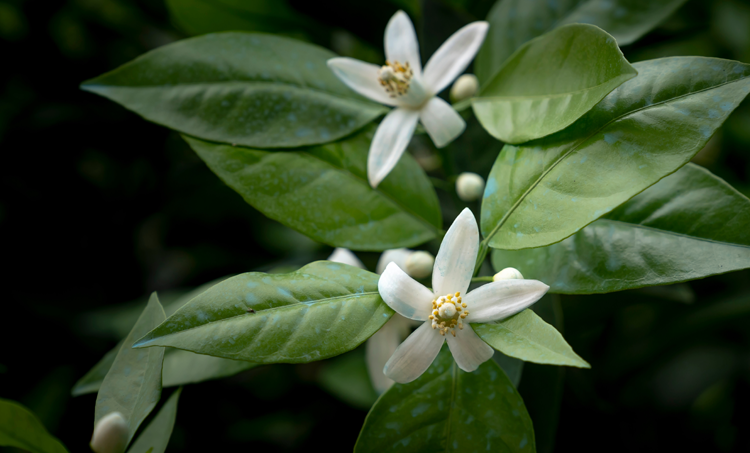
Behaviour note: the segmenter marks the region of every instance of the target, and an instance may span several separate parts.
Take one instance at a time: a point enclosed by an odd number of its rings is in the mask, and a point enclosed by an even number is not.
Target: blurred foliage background
[[[382,30],[396,9],[404,9],[415,19],[425,57],[462,24],[485,17],[492,0],[386,0],[368,2],[283,0],[78,0],[56,1],[0,0],[0,44],[4,63],[0,76],[0,150],[0,240],[4,262],[0,366],[0,396],[26,404],[71,451],[86,451],[93,426],[94,394],[71,398],[70,387],[127,333],[150,291],[159,291],[163,301],[211,280],[244,271],[289,268],[327,257],[332,250],[262,216],[216,178],[175,133],[147,122],[112,102],[77,89],[82,81],[112,69],[149,50],[192,35],[231,28],[280,33],[327,47],[341,54],[375,62],[382,62]],[[566,339],[592,366],[591,371],[525,364],[519,389],[534,420],[539,452],[576,450],[643,451],[672,450],[747,451],[750,446],[750,272],[745,271],[678,285],[594,296],[560,296],[562,312],[550,314],[563,323]],[[368,389],[361,349],[338,358],[313,364],[263,366],[227,379],[186,387],[169,451],[209,451],[247,447],[270,451],[302,451],[318,445],[333,451],[351,450],[374,394]],[[671,55],[712,56],[750,62],[750,2],[690,0],[669,19],[639,42],[622,49],[631,62]],[[750,104],[744,102],[695,160],[750,196]],[[472,121],[464,136],[435,158],[417,138],[410,151],[428,165],[442,158],[443,167],[431,175],[449,180],[461,171],[474,171],[486,177],[501,146]],[[463,206],[449,184],[438,184],[447,225]],[[378,254],[359,253],[372,270]]]

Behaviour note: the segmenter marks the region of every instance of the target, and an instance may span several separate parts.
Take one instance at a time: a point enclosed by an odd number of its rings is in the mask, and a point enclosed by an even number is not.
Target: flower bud
[[[332,254],[328,257],[328,261],[345,264],[360,268],[365,269],[364,265],[354,253],[349,250],[345,248],[335,248]]]
[[[495,274],[493,277],[493,283],[500,280],[511,279],[524,279],[521,273],[516,268],[508,267]]]
[[[129,435],[127,422],[120,412],[112,412],[102,418],[96,423],[90,444],[91,449],[97,453],[123,453],[127,445]]]
[[[456,190],[459,197],[462,201],[469,202],[477,200],[481,198],[483,194],[485,186],[485,182],[483,178],[477,174],[469,172],[465,172],[460,174],[456,181]]]
[[[477,93],[479,85],[477,77],[472,74],[464,74],[455,81],[450,91],[450,99],[454,102],[458,102],[472,97]]]
[[[406,262],[413,252],[414,251],[404,248],[392,249],[384,251],[381,255],[376,266],[376,272],[381,275],[385,270],[388,264],[392,262],[404,271],[406,267]]]
[[[407,259],[405,265],[405,270],[407,274],[414,278],[420,279],[429,276],[432,272],[435,260],[432,254],[424,251],[415,251]]]

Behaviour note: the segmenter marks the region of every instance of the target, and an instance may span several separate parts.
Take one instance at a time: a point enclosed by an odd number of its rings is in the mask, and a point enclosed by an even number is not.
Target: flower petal
[[[398,314],[394,314],[390,320],[377,332],[373,336],[369,338],[366,344],[366,361],[369,375],[373,386],[379,394],[384,392],[393,384],[393,380],[389,378],[383,373],[383,369],[386,363],[409,332],[411,320],[403,317]]]
[[[380,67],[376,65],[349,58],[340,57],[329,59],[326,64],[342,82],[358,93],[375,101],[386,105],[393,106],[397,105],[396,100],[388,95],[380,84],[379,79],[378,71]]]
[[[392,249],[384,251],[381,255],[376,266],[376,273],[381,274],[383,273],[387,265],[392,262],[396,264],[400,268],[404,270],[406,266],[406,262],[409,257],[414,251],[404,248]]]
[[[401,315],[407,318],[422,321],[428,320],[431,310],[431,303],[434,298],[432,292],[409,276],[394,263],[389,263],[379,280],[378,284],[378,288],[380,295],[387,305]]]
[[[466,124],[460,115],[445,101],[438,97],[434,97],[423,106],[420,112],[420,120],[430,137],[438,148],[442,148],[451,142],[464,131]]]
[[[415,30],[413,24],[406,13],[402,11],[398,11],[392,17],[387,24],[384,38],[384,42],[386,58],[390,63],[397,62],[402,64],[409,63],[416,77],[420,77],[422,72],[421,60],[419,50],[419,46]]]
[[[363,269],[367,269],[364,265],[354,253],[349,250],[345,248],[335,248],[333,252],[327,259],[328,261],[345,264]]]
[[[444,237],[435,260],[432,278],[433,289],[436,297],[450,293],[459,292],[464,296],[472,278],[479,247],[479,234],[476,219],[471,211],[466,207],[455,220]]]
[[[425,372],[433,361],[439,352],[443,343],[444,337],[441,336],[438,331],[432,328],[429,322],[426,322],[412,333],[396,350],[384,367],[383,371],[386,376],[395,381],[401,383],[407,383],[413,381]]]
[[[465,320],[469,322],[488,322],[500,320],[513,315],[528,307],[541,298],[550,287],[538,280],[512,279],[510,280],[499,280],[482,286],[472,291],[463,298],[469,312]]]
[[[471,372],[475,370],[483,363],[491,358],[495,351],[475,333],[469,325],[461,329],[454,329],[456,336],[446,335],[446,340],[453,356],[456,362],[461,369],[467,372]]]
[[[424,68],[423,83],[434,93],[439,93],[461,74],[471,62],[483,43],[489,24],[483,21],[478,21],[467,25],[460,29],[444,42],[428,61]]]
[[[378,127],[371,143],[368,158],[368,178],[373,189],[387,176],[397,163],[410,141],[419,118],[419,111],[396,108],[387,114]]]

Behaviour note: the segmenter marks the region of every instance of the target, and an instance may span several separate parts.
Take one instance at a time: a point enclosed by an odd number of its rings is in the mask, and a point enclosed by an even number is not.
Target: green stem
[[[486,257],[488,251],[489,245],[489,237],[480,242],[478,255],[473,275],[477,275]]]
[[[493,282],[493,276],[484,276],[482,277],[473,277],[471,280],[472,283],[485,282]]]

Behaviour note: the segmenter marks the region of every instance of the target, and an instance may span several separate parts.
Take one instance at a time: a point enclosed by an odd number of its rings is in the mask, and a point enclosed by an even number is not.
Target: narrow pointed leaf
[[[492,257],[496,269],[512,262],[528,278],[540,279],[551,286],[550,292],[573,294],[604,293],[647,286],[661,285],[696,279],[750,267],[750,200],[710,172],[694,164],[688,164],[677,172],[663,179],[604,217],[567,239],[551,246],[517,251],[494,250]]]
[[[103,381],[96,400],[95,423],[111,412],[120,412],[128,423],[130,441],[140,425],[153,409],[160,398],[162,387],[162,367],[164,348],[154,348],[147,350],[139,350],[131,348],[134,342],[162,322],[166,316],[155,292],[140,317],[121,347],[109,371]]]
[[[107,97],[151,121],[190,135],[208,140],[264,148],[283,148],[325,143],[341,138],[364,126],[386,111],[382,106],[371,102],[355,93],[336,78],[325,63],[336,55],[325,49],[287,38],[256,33],[226,32],[186,39],[151,51],[112,71],[83,83],[82,89]]]
[[[472,451],[535,452],[535,442],[532,424],[521,398],[501,368],[492,360],[487,361],[472,373],[466,373],[456,366],[448,349],[444,347],[429,369],[419,378],[408,384],[396,384],[379,398],[367,417],[354,449],[355,453],[381,452]]]
[[[415,246],[437,237],[441,223],[440,209],[437,197],[425,173],[410,156],[404,155],[389,176],[375,189],[370,186],[366,174],[367,156],[374,128],[369,128],[365,131],[342,141],[297,151],[273,152],[216,144],[185,137],[186,141],[217,175],[254,207],[269,217],[316,240],[333,246],[359,250],[381,250]]]
[[[493,136],[507,143],[520,143],[549,135],[566,127],[579,118],[619,85],[636,76],[636,71],[623,56],[614,39],[604,31],[592,25],[574,24],[556,29],[525,44],[514,53],[503,67],[484,87],[478,97],[472,100],[473,110],[483,127]]]
[[[632,43],[661,23],[686,1],[684,0],[557,0],[553,2],[546,0],[498,0],[488,15],[487,20],[490,24],[488,34],[475,62],[476,74],[483,85],[494,77],[509,57],[526,42],[560,26],[576,23],[584,23],[598,26],[613,36],[620,46]]]
[[[49,433],[38,418],[27,408],[16,402],[0,398],[0,446],[15,447],[31,453],[67,453],[68,451],[61,442]]]
[[[178,388],[169,398],[153,419],[139,436],[128,451],[128,453],[164,453],[169,442],[176,418],[178,402],[182,388]]]
[[[377,287],[378,275],[351,266],[324,261],[319,261],[308,265],[295,272],[284,274],[247,273],[236,276],[216,285],[181,308],[155,329],[138,341],[137,347],[167,346],[220,357],[263,363],[306,363],[338,355],[353,349],[375,333],[394,313],[380,298]]]
[[[750,65],[727,60],[698,57],[675,57],[635,63],[639,76],[621,85],[584,116],[563,131],[519,146],[506,145],[498,157],[488,178],[482,206],[482,233],[491,240],[490,247],[512,250],[544,246],[561,241],[686,164],[706,143],[715,131],[750,91]]]
[[[530,362],[554,365],[563,365],[586,368],[591,366],[576,354],[556,329],[545,321],[529,308],[511,317],[497,322],[471,324],[475,332],[486,342],[491,346],[506,355]]]

